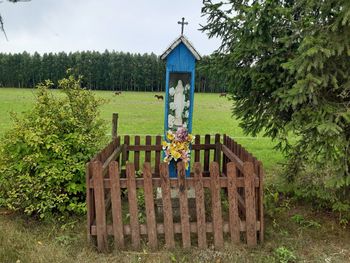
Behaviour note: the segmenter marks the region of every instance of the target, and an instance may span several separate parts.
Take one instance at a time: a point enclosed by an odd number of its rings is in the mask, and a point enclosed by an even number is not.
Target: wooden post
[[[92,165],[93,178],[94,186],[95,197],[96,217],[97,244],[99,251],[103,252],[107,251],[107,245],[108,247],[107,239],[107,235],[106,216],[104,188],[102,169],[102,163],[99,161],[95,161]]]
[[[211,161],[209,171],[210,169],[211,186],[212,208],[212,220],[214,236],[214,244],[215,248],[222,248],[224,244],[223,237],[223,222],[222,217],[221,198],[220,194],[221,186],[220,188],[219,168],[218,163],[214,162],[212,162]]]
[[[143,165],[144,187],[144,194],[146,210],[147,227],[147,231],[149,244],[152,249],[156,249],[158,245],[157,237],[156,220],[154,206],[153,192],[152,177],[151,167],[150,163],[144,163]]]
[[[204,152],[204,170],[205,172],[209,171],[210,157],[210,150],[208,149],[207,148]],[[205,135],[205,145],[209,145],[211,139],[209,134]]]
[[[231,241],[235,243],[239,243],[240,239],[240,221],[238,213],[238,200],[237,195],[238,197],[237,188],[237,182],[236,165],[232,162],[231,162],[227,164],[227,172],[228,188],[229,210],[229,226],[231,238]]]
[[[177,162],[178,178],[179,196],[180,210],[181,224],[182,240],[183,246],[184,248],[188,248],[191,246],[190,231],[189,217],[188,206],[187,188],[186,179],[185,180],[186,175],[185,166],[183,162],[179,162],[178,164]]]
[[[113,113],[112,118],[112,137],[113,139],[117,137],[118,124],[118,120],[119,116],[118,113]]]
[[[140,245],[140,229],[138,217],[137,193],[136,185],[135,168],[133,163],[127,163],[126,168],[127,180],[128,200],[129,204],[130,222],[131,235],[132,247],[135,249],[139,249]]]
[[[200,162],[200,151],[201,150],[197,149],[195,151],[195,162]],[[195,138],[195,145],[199,145],[200,143],[200,135],[196,135]]]
[[[216,147],[214,153],[215,151],[214,156],[214,161],[218,163],[220,168],[221,160],[221,149],[220,134],[215,134],[215,143]]]
[[[197,221],[198,243],[198,248],[203,249],[207,248],[206,228],[205,213],[205,208],[204,191],[202,177],[202,168],[200,163],[195,161],[194,166],[194,175],[195,185],[196,207]]]
[[[120,179],[118,163],[116,161],[112,161],[109,165],[109,173],[111,185],[111,195],[112,211],[113,223],[112,221],[113,227],[113,232],[115,243],[115,247],[120,249],[124,248],[124,235],[123,231],[122,210],[121,198]]]
[[[258,165],[259,171],[259,209],[260,215],[259,213],[260,221],[260,231],[259,235],[260,239],[260,243],[264,241],[264,210],[263,201],[264,203],[263,196],[263,187],[264,172],[262,162],[259,161]]]
[[[160,150],[156,150],[155,157],[155,173],[156,177],[159,177],[159,170],[160,172],[159,166],[161,162],[161,152]],[[159,145],[160,147],[162,140],[161,136],[156,136],[156,143],[157,147]]]
[[[168,164],[164,163],[160,163],[160,172],[161,184],[162,194],[163,208],[164,226],[164,230],[166,247],[169,248],[174,248],[175,246],[174,235],[174,231],[173,216],[171,198],[169,173]]]
[[[246,219],[246,229],[247,245],[250,246],[255,246],[257,243],[256,219],[255,194],[255,187],[254,168],[252,163],[250,162],[244,162],[243,166],[244,176],[244,182],[245,188],[244,186],[245,197]]]

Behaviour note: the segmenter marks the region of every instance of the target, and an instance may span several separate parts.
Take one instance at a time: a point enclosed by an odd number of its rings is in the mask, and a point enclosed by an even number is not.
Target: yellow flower
[[[165,140],[164,142],[163,140],[162,145],[164,148],[168,146],[168,144]]]
[[[167,134],[167,139],[171,140],[171,141],[175,139],[175,135],[170,131],[168,131]]]
[[[193,135],[192,134],[188,134],[188,141],[191,142],[192,142],[193,138]]]
[[[174,159],[177,159],[181,157],[181,154],[177,151],[173,149],[171,149],[170,152]]]

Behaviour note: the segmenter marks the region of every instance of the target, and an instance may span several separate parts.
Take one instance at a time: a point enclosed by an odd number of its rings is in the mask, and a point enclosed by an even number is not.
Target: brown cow
[[[221,93],[220,93],[219,97],[226,97],[227,95],[227,93],[223,92]]]
[[[115,95],[119,95],[123,92],[120,91],[117,91],[116,90]]]
[[[163,100],[164,99],[163,95],[155,95],[153,96],[157,98],[157,100]]]

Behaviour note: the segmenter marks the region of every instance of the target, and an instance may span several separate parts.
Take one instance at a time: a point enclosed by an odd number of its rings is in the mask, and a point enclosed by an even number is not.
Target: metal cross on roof
[[[185,18],[183,17],[181,22],[179,21],[178,20],[178,24],[181,24],[181,35],[183,35],[184,25],[188,25],[188,22],[184,22]]]

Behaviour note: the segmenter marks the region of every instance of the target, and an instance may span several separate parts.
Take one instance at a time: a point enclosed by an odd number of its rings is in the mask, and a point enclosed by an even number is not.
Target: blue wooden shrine
[[[176,131],[178,127],[183,127],[187,129],[190,134],[192,131],[192,121],[195,84],[195,69],[196,61],[200,61],[201,57],[190,42],[183,34],[183,27],[185,24],[184,19],[178,24],[182,24],[182,29],[181,34],[169,47],[161,56],[161,60],[166,60],[166,82],[165,101],[164,134],[165,138],[168,130]],[[176,177],[175,162],[169,164],[169,172],[171,177]],[[187,176],[190,172],[190,169],[187,170]]]

